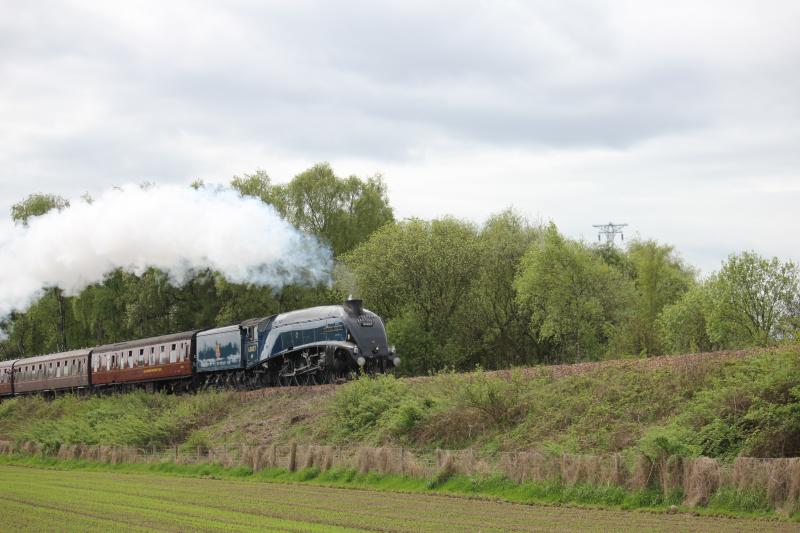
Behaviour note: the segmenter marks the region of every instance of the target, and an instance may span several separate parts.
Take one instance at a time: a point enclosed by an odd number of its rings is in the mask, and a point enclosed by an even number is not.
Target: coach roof
[[[111,344],[100,346],[94,349],[94,353],[110,352],[141,347],[146,346],[172,343],[178,341],[190,339],[197,333],[203,330],[194,330],[185,332],[147,338]]]
[[[64,352],[59,352],[16,360],[14,366],[17,367],[25,365],[45,362],[86,356],[91,352],[92,348],[85,348]]]

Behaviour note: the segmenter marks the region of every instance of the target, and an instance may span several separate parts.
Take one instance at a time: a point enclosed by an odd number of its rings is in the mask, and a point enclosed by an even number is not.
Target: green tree
[[[430,221],[414,219],[382,227],[366,241],[342,257],[343,263],[350,271],[355,282],[356,293],[364,299],[366,305],[389,321],[389,331],[401,354],[419,350],[419,340],[424,339],[424,353],[404,358],[406,370],[425,372],[449,366],[459,366],[464,363],[463,354],[456,350],[453,341],[455,328],[453,322],[460,307],[469,297],[473,281],[480,268],[477,230],[473,225],[451,218]]]
[[[800,298],[800,275],[794,262],[782,262],[776,257],[767,259],[753,252],[743,252],[730,256],[717,274],[709,279],[710,297],[711,301],[707,320],[710,337],[717,343],[726,346],[751,345],[767,345],[792,336],[796,331]]]
[[[662,337],[657,324],[657,320],[664,307],[677,301],[694,283],[695,272],[687,267],[675,252],[673,247],[650,240],[645,241],[637,240],[629,244],[627,254],[633,269],[633,277],[635,288],[635,297],[628,318],[618,330],[613,349],[628,353],[638,353],[648,355],[655,355],[663,353]]]
[[[35,193],[30,195],[22,201],[12,205],[11,210],[11,218],[17,223],[27,226],[30,218],[43,215],[55,209],[59,211],[69,207],[70,203],[67,199],[56,195],[50,194]]]
[[[475,260],[479,265],[479,269],[473,281],[470,293],[454,322],[458,329],[457,339],[460,349],[473,365],[478,364],[485,368],[495,368],[539,362],[542,348],[530,331],[530,313],[519,304],[514,284],[520,262],[525,253],[542,235],[541,226],[531,224],[523,217],[511,210],[507,210],[491,217],[481,229],[478,238]]]
[[[257,198],[266,203],[272,205],[284,216],[286,216],[286,200],[284,196],[285,192],[284,188],[272,184],[269,176],[264,170],[258,169],[255,173],[238,176],[234,176],[231,182],[231,187],[238,191],[241,196],[248,196]]]
[[[299,229],[314,234],[331,247],[337,256],[350,250],[365,240],[377,229],[393,221],[393,213],[389,204],[386,187],[379,175],[364,180],[352,175],[345,179],[337,177],[328,163],[320,163],[294,177],[287,185],[274,185],[266,172],[261,170],[233,178],[230,185],[242,195],[255,197],[275,207],[281,215]]]
[[[28,311],[29,317],[20,320],[31,322],[28,327],[21,325],[26,334],[22,335],[19,340],[20,353],[25,353],[26,348],[31,350],[52,351],[66,350],[69,346],[68,337],[69,305],[61,289],[57,287],[49,287],[44,289],[43,293],[39,300],[32,305]],[[51,194],[34,193],[11,207],[11,216],[15,223],[28,226],[31,218],[41,216],[55,209],[59,211],[69,207],[69,201],[63,197]]]
[[[603,261],[584,244],[566,239],[558,231],[552,223],[544,233],[543,238],[526,253],[522,260],[520,270],[515,282],[519,304],[531,313],[530,328],[540,342],[552,343],[557,361],[573,361],[598,357],[604,352],[609,334],[621,318],[624,307],[630,300],[631,286],[622,275]]]
[[[661,338],[661,344],[667,352],[672,353],[707,352],[719,347],[711,341],[708,331],[707,317],[709,313],[710,298],[708,293],[709,289],[706,284],[698,284],[691,288],[675,302],[664,307],[656,322]]]
[[[276,193],[284,202],[280,209],[291,223],[300,229],[314,234],[330,245],[337,256],[350,250],[368,238],[375,230],[393,221],[393,213],[388,201],[386,187],[379,175],[363,180],[353,175],[346,179],[338,178],[327,163],[318,164],[298,175],[288,184],[279,188]]]

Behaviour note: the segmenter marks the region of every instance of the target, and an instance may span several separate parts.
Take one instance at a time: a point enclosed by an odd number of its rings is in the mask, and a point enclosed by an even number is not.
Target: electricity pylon
[[[603,236],[605,236],[606,244],[613,247],[615,241],[616,235],[620,235],[622,241],[624,238],[623,230],[621,229],[628,225],[627,223],[617,224],[610,222],[607,224],[603,224],[593,225],[593,227],[598,228],[598,241],[601,241]]]

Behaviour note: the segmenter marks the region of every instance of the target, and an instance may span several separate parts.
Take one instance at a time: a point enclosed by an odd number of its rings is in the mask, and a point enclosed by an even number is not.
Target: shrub
[[[412,395],[407,384],[390,375],[383,375],[372,377],[364,377],[340,387],[334,395],[331,404],[331,410],[334,439],[338,441],[377,441],[384,440],[391,435],[401,435],[410,431],[423,414],[425,403]]]

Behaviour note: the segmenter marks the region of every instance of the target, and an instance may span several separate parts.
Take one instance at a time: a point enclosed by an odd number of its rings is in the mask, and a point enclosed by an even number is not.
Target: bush
[[[390,375],[382,375],[373,377],[364,376],[339,388],[334,395],[331,404],[331,419],[333,438],[338,441],[381,441],[393,435],[398,436],[408,433],[423,415],[425,404],[412,395],[407,384]]]
[[[67,395],[48,402],[35,398],[19,399],[13,419],[16,426],[8,429],[17,441],[33,441],[41,443],[47,448],[55,450],[62,444],[97,444],[142,447],[173,445],[182,441],[197,427],[212,422],[226,413],[230,407],[231,394],[213,392],[182,396],[136,392],[129,394],[83,398]]]

